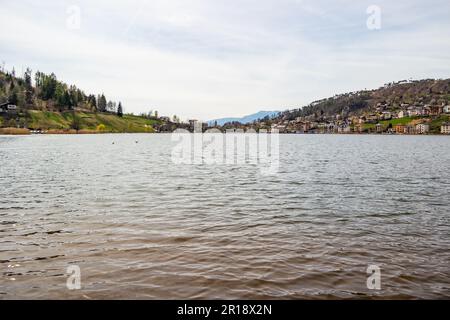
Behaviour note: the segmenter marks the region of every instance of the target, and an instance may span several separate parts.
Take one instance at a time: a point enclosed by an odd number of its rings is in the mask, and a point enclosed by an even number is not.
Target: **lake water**
[[[450,136],[284,135],[280,136],[280,170],[277,176],[263,176],[257,167],[250,165],[176,165],[171,162],[171,140],[168,134],[141,135],[126,134],[122,135],[64,135],[0,136],[0,299],[77,298],[81,299],[126,298],[150,299],[203,298],[287,299],[310,298],[450,298]],[[369,290],[366,285],[368,265],[377,265],[381,270],[381,290]],[[75,264],[81,269],[81,290],[67,290],[67,268]]]

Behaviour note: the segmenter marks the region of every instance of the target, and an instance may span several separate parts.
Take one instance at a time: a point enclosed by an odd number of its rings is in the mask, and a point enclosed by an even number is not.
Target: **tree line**
[[[61,112],[74,110],[75,108],[79,108],[95,112],[102,112],[115,113],[121,117],[123,114],[123,107],[121,102],[108,101],[103,93],[98,95],[88,94],[74,85],[70,85],[58,80],[54,73],[48,74],[38,71],[34,75],[35,86],[32,83],[33,75],[31,69],[27,68],[22,77],[17,77],[14,68],[10,73],[0,69],[0,103],[9,103],[25,109],[35,109],[39,110],[48,109]]]

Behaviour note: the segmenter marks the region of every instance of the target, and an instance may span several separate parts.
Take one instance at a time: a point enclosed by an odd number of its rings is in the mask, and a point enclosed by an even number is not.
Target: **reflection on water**
[[[205,166],[173,165],[170,160],[170,135],[107,135],[0,137],[0,299],[25,298],[273,298],[450,298],[450,170],[450,141],[449,137],[391,136],[284,135],[280,139],[280,173],[276,176],[262,176],[256,166]],[[382,274],[381,291],[373,291],[366,288],[366,267],[371,264],[380,265]],[[80,266],[82,290],[66,289],[67,267],[73,264]]]

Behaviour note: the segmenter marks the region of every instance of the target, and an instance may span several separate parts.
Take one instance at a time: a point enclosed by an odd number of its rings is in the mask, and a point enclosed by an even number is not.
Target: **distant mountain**
[[[214,125],[217,121],[217,125],[223,126],[225,123],[234,122],[238,122],[242,124],[244,124],[251,123],[255,121],[260,120],[268,116],[270,118],[277,116],[280,112],[278,111],[261,111],[254,114],[249,115],[239,118],[226,118],[216,119],[208,121],[208,125]]]

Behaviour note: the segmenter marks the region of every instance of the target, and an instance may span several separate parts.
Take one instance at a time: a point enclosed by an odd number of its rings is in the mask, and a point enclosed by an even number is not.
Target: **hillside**
[[[51,133],[68,133],[71,131],[78,131],[81,133],[152,133],[161,126],[162,121],[154,119],[147,119],[141,116],[129,115],[118,116],[113,114],[108,114],[89,112],[57,112],[33,110],[29,110],[25,113],[20,113],[16,118],[10,119],[5,119],[5,117],[0,115],[0,127],[28,128],[30,130],[34,130]]]
[[[171,130],[174,124],[167,120],[161,120],[157,116],[147,115],[137,116],[128,114],[124,114],[122,104],[106,100],[104,95],[85,94],[82,90],[73,85],[68,85],[58,80],[54,74],[47,75],[39,71],[35,73],[35,80],[33,85],[31,70],[27,69],[23,77],[16,76],[15,71],[9,72],[0,71],[0,128],[21,128],[51,133],[86,132],[92,133],[97,132],[143,132],[166,131]],[[3,130],[3,132],[15,132],[12,130]],[[23,129],[16,132],[23,133]]]
[[[332,97],[316,101],[302,108],[291,110],[287,110],[280,114],[280,118],[292,120],[298,117],[306,117],[311,116],[322,117],[332,117],[336,115],[356,116],[377,111],[377,108],[390,111],[399,110],[403,107],[412,106],[439,105],[445,105],[450,104],[450,79],[441,80],[427,79],[426,80],[408,81],[403,81],[387,84],[375,90],[366,90],[336,95]]]
[[[48,75],[38,71],[33,75],[32,71],[28,68],[23,75],[16,75],[14,69],[10,72],[0,71],[0,104],[7,103],[18,106],[22,110],[30,110],[53,111],[57,112],[70,111],[78,109],[95,112],[113,112],[117,113],[121,111],[116,103],[111,101],[107,102],[106,98],[103,94],[95,95],[86,93],[74,85],[69,85],[57,79],[56,75],[52,74]]]

